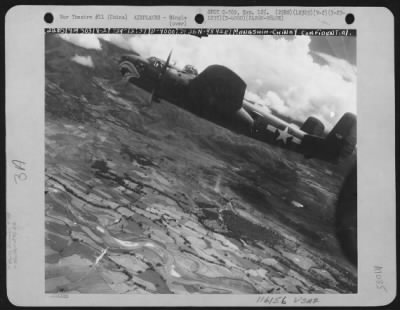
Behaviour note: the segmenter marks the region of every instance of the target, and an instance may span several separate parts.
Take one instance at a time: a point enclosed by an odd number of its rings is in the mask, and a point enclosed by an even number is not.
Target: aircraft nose
[[[135,64],[137,63],[137,57],[132,55],[128,55],[130,56],[122,56],[121,59],[120,64],[119,62],[120,71],[124,78],[128,80],[132,78],[140,78],[140,74]]]

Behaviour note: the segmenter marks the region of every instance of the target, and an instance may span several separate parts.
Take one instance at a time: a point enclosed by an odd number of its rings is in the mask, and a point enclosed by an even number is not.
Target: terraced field
[[[101,51],[88,50],[73,45],[50,34],[46,39],[46,263],[46,292],[147,294],[152,293],[177,294],[200,293],[353,293],[357,291],[357,272],[342,255],[334,234],[334,207],[346,169],[314,160],[304,160],[302,156],[237,135],[183,111],[165,101],[148,106],[149,94],[121,80],[116,62],[119,55],[126,52],[104,41]],[[93,57],[94,68],[85,67],[70,60],[76,54]]]

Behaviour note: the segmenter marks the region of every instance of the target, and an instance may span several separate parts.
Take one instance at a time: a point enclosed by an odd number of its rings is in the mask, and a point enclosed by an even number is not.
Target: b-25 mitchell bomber
[[[323,123],[311,115],[300,128],[288,123],[282,119],[257,107],[253,102],[245,99],[246,83],[233,71],[223,65],[211,65],[199,74],[193,66],[187,65],[181,70],[170,64],[172,50],[166,61],[154,57],[144,58],[138,55],[125,55],[121,57],[119,65],[121,73],[126,80],[146,90],[151,92],[150,105],[155,100],[162,98],[196,115],[236,132],[270,144],[275,144],[302,153],[308,158],[316,158],[332,162],[336,162],[354,152],[356,141],[356,116],[351,113],[345,113],[331,131],[326,135]]]

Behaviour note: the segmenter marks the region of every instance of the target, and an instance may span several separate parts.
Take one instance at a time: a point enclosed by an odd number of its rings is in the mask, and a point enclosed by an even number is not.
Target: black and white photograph
[[[357,153],[356,149],[357,89],[356,35],[323,35],[309,31],[296,35],[278,29],[269,35],[211,35],[207,36],[150,34],[45,34],[45,237],[45,293],[98,294],[357,294]]]

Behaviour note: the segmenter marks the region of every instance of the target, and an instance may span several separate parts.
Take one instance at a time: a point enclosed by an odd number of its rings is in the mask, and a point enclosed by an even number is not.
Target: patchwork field
[[[183,293],[353,293],[357,291],[357,272],[342,255],[334,233],[334,215],[336,199],[346,172],[345,167],[332,165],[316,160],[306,160],[300,155],[238,135],[192,115],[164,101],[148,106],[150,94],[123,81],[119,74],[116,60],[124,51],[106,42],[101,51],[87,50],[73,45],[55,36],[46,36],[46,236],[46,292],[91,293]],[[85,67],[70,60],[76,54],[93,57],[94,68]]]

